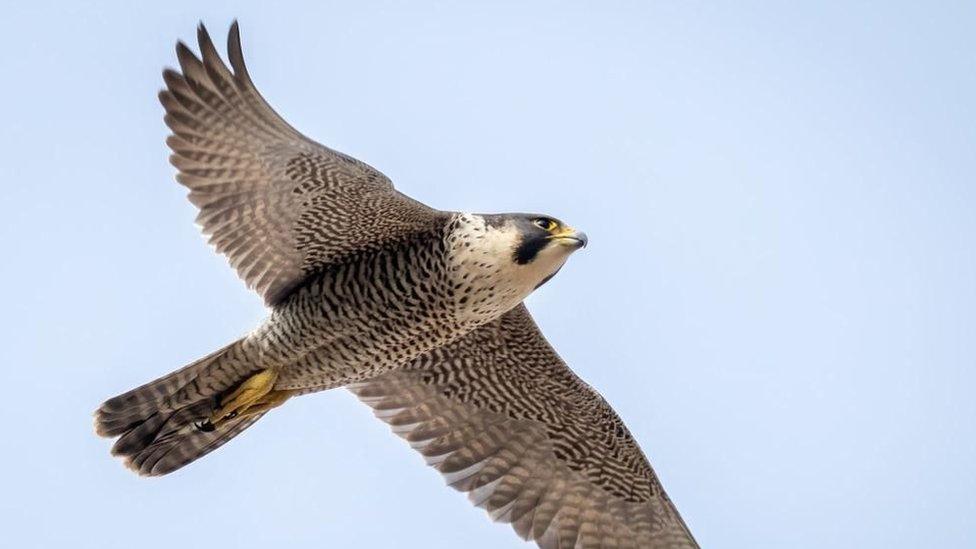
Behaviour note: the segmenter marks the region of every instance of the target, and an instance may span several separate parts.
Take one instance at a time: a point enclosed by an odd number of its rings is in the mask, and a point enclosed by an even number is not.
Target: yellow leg
[[[272,390],[260,399],[250,405],[244,410],[239,412],[239,416],[246,416],[265,412],[279,406],[289,399],[293,395],[295,391],[291,390]]]
[[[211,423],[217,425],[226,420],[234,418],[248,409],[251,405],[256,403],[271,392],[277,377],[277,372],[273,369],[267,369],[253,375],[238,386],[233,392],[222,399],[220,408],[211,415]]]

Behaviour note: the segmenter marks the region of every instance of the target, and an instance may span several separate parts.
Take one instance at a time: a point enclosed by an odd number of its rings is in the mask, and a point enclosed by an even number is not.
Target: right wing
[[[167,89],[160,92],[160,100],[166,110],[165,122],[174,133],[166,140],[173,152],[170,160],[179,170],[177,180],[190,189],[189,200],[201,210],[197,220],[211,243],[226,256],[243,280],[271,305],[284,297],[308,275],[351,254],[377,248],[431,228],[441,214],[397,192],[387,177],[364,163],[312,141],[287,124],[262,98],[249,76],[243,60],[238,26],[235,21],[228,36],[228,53],[233,72],[223,63],[202,23],[197,30],[202,62],[181,41],[176,48],[182,72],[164,70]]]
[[[523,304],[455,342],[424,355],[406,367],[348,387],[443,474],[452,487],[467,492],[473,503],[486,509],[494,520],[511,523],[519,535],[548,548],[694,549],[698,546],[634,439],[610,405],[566,366],[542,335]]]

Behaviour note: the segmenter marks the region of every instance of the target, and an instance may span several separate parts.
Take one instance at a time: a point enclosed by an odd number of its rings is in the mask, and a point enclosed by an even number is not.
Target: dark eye
[[[537,218],[533,220],[533,224],[542,229],[546,231],[550,231],[554,229],[557,224],[552,219],[546,218]]]

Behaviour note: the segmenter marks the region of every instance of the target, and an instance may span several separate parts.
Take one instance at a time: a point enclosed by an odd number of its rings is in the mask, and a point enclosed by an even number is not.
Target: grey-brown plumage
[[[584,235],[551,218],[526,214],[485,215],[436,211],[397,192],[387,178],[370,166],[307,139],[282,120],[259,95],[245,69],[236,22],[227,41],[231,68],[223,64],[203,26],[198,31],[201,59],[180,42],[176,48],[182,71],[164,71],[167,88],[160,93],[178,180],[190,189],[189,199],[200,208],[198,221],[211,242],[270,307],[270,317],[252,333],[185,368],[105,402],[96,412],[96,431],[118,439],[111,450],[141,475],[167,474],[212,451],[293,396],[345,386],[369,404],[448,478],[450,485],[465,491],[495,519],[512,523],[519,534],[546,547],[629,547],[688,548],[697,546],[626,427],[601,396],[575,376],[548,345],[520,301],[559,270],[570,254],[587,243]]]
[[[639,547],[684,548],[697,546],[637,444],[618,416],[599,394],[574,374],[545,340],[523,304],[450,344],[419,357],[405,368],[348,387],[441,472],[452,487],[469,493],[471,501],[487,510],[494,520],[509,522],[522,537],[538,541],[542,547]]]

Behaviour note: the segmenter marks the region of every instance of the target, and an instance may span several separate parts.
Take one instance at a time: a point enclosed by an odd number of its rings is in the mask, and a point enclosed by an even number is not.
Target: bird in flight
[[[236,21],[228,36],[229,68],[222,60],[202,23],[198,29],[199,57],[181,42],[175,47],[181,70],[164,70],[165,89],[160,92],[177,180],[189,189],[189,199],[199,210],[197,221],[210,242],[269,307],[269,317],[250,334],[174,372],[104,402],[95,413],[96,433],[117,439],[111,450],[139,475],[166,475],[213,451],[295,396],[341,387],[348,388],[445,477],[449,485],[466,493],[495,520],[510,523],[519,535],[546,548],[693,548],[697,545],[630,432],[606,401],[567,367],[546,340],[521,301],[556,274],[572,253],[586,246],[588,237],[552,216],[533,214],[481,214],[435,210],[396,191],[388,178],[369,165],[310,140],[284,121],[258,93],[245,66]]]

